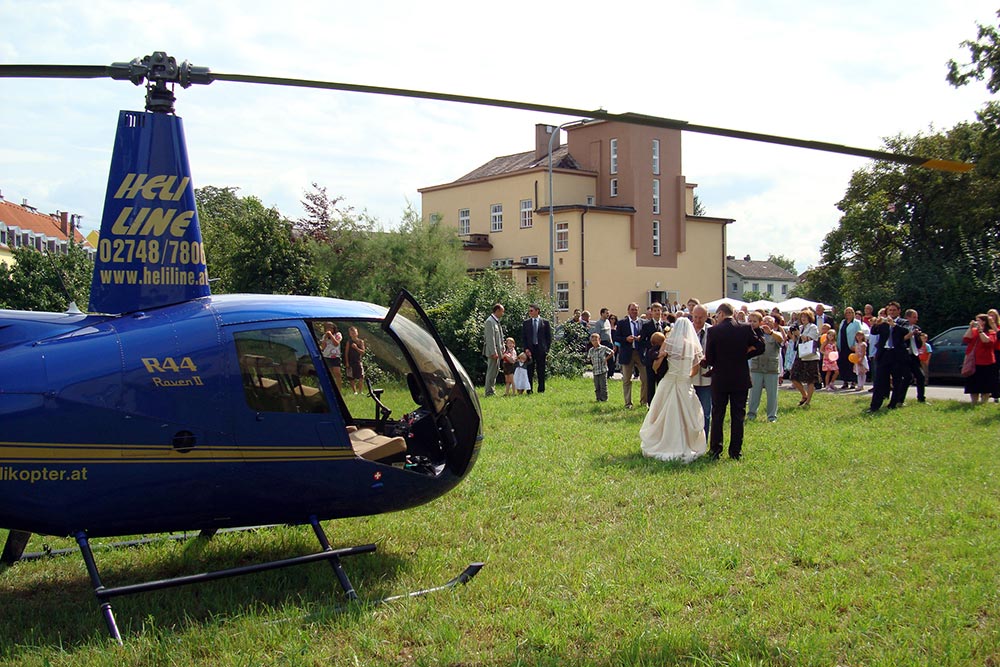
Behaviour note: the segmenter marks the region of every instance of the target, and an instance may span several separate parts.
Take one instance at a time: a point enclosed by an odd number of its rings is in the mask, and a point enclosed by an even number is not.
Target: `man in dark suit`
[[[646,405],[651,405],[654,394],[656,382],[652,365],[653,361],[650,357],[650,340],[653,333],[663,331],[662,319],[662,304],[657,302],[650,305],[651,319],[644,321],[640,330],[638,350],[643,362],[643,372],[645,373],[641,398],[641,402]]]
[[[546,368],[546,356],[551,345],[551,328],[549,322],[540,316],[539,305],[533,304],[529,307],[529,318],[524,321],[522,327],[522,343],[532,356],[527,369],[529,381],[529,387],[533,386],[535,371],[538,375],[538,392],[543,394],[545,390]]]
[[[885,399],[889,398],[888,409],[893,409],[902,403],[911,380],[909,356],[910,354],[907,321],[899,318],[900,306],[897,302],[893,301],[886,306],[886,318],[880,318],[875,325],[871,327],[871,334],[879,336],[875,352],[878,371],[875,377],[873,393],[868,413],[877,412]]]
[[[741,456],[748,391],[752,383],[747,359],[764,353],[765,344],[762,331],[753,329],[749,324],[736,323],[732,318],[733,310],[729,303],[724,302],[718,306],[715,325],[707,331],[705,352],[707,363],[712,366],[712,412],[710,428],[710,442],[709,457],[717,460],[722,453],[723,425],[728,404],[730,413],[731,427],[728,452],[731,459],[738,460]]]
[[[633,408],[632,395],[632,380],[634,371],[637,367],[642,368],[642,359],[638,350],[638,343],[642,325],[639,319],[638,304],[630,303],[627,308],[628,316],[618,321],[616,331],[616,338],[619,345],[619,363],[622,368],[624,405],[628,409]],[[644,373],[640,370],[640,381],[644,387],[646,382]]]

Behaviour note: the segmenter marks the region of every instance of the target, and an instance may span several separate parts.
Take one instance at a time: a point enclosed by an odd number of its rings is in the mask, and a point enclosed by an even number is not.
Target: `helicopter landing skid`
[[[110,600],[117,597],[239,576],[325,560],[332,566],[340,584],[349,600],[357,600],[358,596],[340,562],[341,557],[376,551],[376,545],[372,544],[336,549],[332,548],[317,518],[310,516],[310,522],[323,550],[316,553],[252,565],[116,587],[106,587],[102,582],[87,535],[82,531],[74,535],[82,555],[110,635],[119,645],[123,643],[113,613]],[[475,573],[468,575],[469,568],[458,577],[440,588],[450,587],[469,580]],[[429,589],[409,595],[421,595],[436,589]]]

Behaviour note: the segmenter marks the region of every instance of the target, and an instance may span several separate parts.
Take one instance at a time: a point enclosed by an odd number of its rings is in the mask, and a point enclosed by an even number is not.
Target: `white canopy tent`
[[[809,308],[814,310],[817,303],[822,303],[825,310],[831,310],[833,306],[814,300],[810,300],[799,297],[794,297],[776,304],[780,311],[784,313],[798,312],[804,309]]]
[[[750,311],[761,309],[769,313],[779,303],[769,300],[761,299],[756,301],[750,302],[747,306]]]
[[[740,299],[726,298],[719,299],[702,304],[708,311],[710,315],[714,315],[715,311],[721,303],[726,302],[730,304],[734,309],[734,311],[743,308],[741,307],[748,304]]]

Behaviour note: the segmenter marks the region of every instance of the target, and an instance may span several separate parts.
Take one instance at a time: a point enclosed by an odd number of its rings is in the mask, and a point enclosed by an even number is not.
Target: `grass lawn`
[[[407,512],[326,524],[335,547],[376,541],[378,552],[346,559],[344,565],[363,598],[373,599],[443,583],[477,559],[487,564],[473,581],[452,591],[377,606],[345,605],[330,567],[319,564],[114,600],[125,647],[110,643],[79,555],[17,564],[0,574],[0,663],[12,665],[671,665],[1000,665],[1000,406],[939,401],[866,417],[867,398],[817,394],[809,408],[796,408],[797,393],[782,392],[778,423],[748,423],[742,462],[667,464],[642,458],[636,436],[645,411],[622,409],[620,382],[611,382],[609,403],[596,404],[589,379],[553,379],[544,395],[484,398],[485,439],[476,468],[462,485],[438,501]],[[108,586],[306,553],[317,548],[310,528],[294,527],[218,536],[209,543],[166,543],[96,553]],[[28,550],[74,546],[70,540],[35,537]]]

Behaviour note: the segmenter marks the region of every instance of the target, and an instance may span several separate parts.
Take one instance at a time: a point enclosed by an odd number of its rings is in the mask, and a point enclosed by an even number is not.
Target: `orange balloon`
[[[849,354],[848,358],[850,362],[855,364],[860,362],[860,358],[857,353],[851,353]]]

